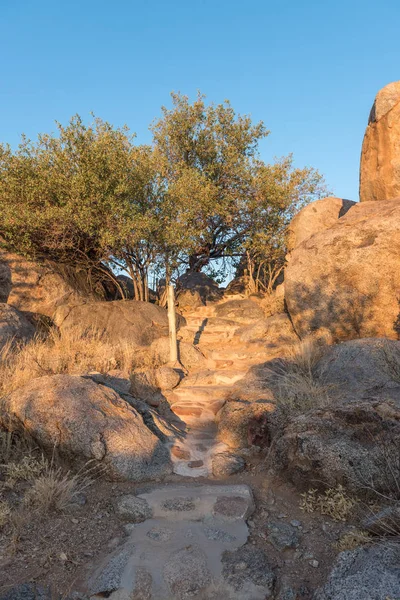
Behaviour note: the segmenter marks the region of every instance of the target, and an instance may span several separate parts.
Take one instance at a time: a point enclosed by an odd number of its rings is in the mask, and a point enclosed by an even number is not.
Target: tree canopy
[[[77,115],[65,127],[57,123],[57,134],[41,134],[35,142],[23,138],[15,152],[7,145],[0,146],[0,230],[3,246],[33,258],[47,258],[69,264],[100,268],[112,278],[116,269],[127,271],[133,279],[136,299],[148,300],[148,271],[155,271],[168,277],[184,268],[201,269],[216,259],[246,257],[251,271],[265,274],[267,266],[275,274],[282,264],[285,251],[285,238],[288,222],[300,206],[326,193],[322,176],[313,168],[294,169],[291,155],[266,165],[259,157],[259,142],[269,134],[262,122],[253,124],[250,117],[237,115],[229,103],[207,105],[202,94],[192,103],[184,95],[172,94],[172,109],[162,108],[162,116],[151,125],[153,140],[151,145],[138,145],[127,127],[117,128],[97,118],[88,126]]]

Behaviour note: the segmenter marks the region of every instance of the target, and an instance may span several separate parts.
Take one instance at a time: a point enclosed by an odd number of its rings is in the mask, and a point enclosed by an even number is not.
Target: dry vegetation
[[[301,495],[300,509],[308,513],[317,512],[328,516],[337,521],[346,521],[352,513],[357,504],[357,500],[347,494],[343,486],[339,484],[337,487],[328,489],[322,494],[315,489],[311,489]]]
[[[98,475],[99,469],[88,464],[80,471],[74,474],[57,465],[54,459],[49,460],[32,444],[19,434],[8,432],[0,432],[0,530],[7,527],[12,545],[15,546],[25,525],[32,519],[43,519],[47,513],[54,511],[61,512],[79,500],[80,495],[94,480]]]
[[[95,371],[105,373],[117,369],[129,374],[133,369],[153,362],[148,352],[127,343],[113,344],[99,331],[81,331],[65,332],[62,336],[55,330],[50,330],[46,339],[37,338],[25,345],[16,345],[11,342],[5,345],[0,353],[0,395],[4,395],[24,385],[34,378],[47,375],[62,374],[81,374]]]
[[[289,414],[299,414],[311,409],[324,406],[329,402],[329,394],[331,387],[324,379],[324,374],[316,368],[324,352],[324,346],[313,340],[305,340],[298,345],[289,355],[286,359],[281,361],[279,365],[271,374],[275,390],[275,396],[280,407]]]

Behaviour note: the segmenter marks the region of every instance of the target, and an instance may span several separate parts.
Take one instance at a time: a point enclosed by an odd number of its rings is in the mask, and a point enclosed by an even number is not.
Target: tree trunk
[[[170,349],[170,361],[171,365],[172,365],[178,362],[178,350],[177,346],[176,323],[175,298],[174,288],[173,285],[168,285],[168,319],[169,327]]]

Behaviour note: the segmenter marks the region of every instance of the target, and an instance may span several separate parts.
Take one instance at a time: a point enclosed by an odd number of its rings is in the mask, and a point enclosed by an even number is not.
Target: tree
[[[200,95],[192,105],[186,96],[172,93],[173,108],[169,110],[163,106],[163,117],[153,124],[154,150],[158,159],[159,169],[165,181],[165,187],[170,198],[178,206],[186,224],[190,228],[192,251],[187,258],[190,269],[199,270],[211,260],[223,256],[225,252],[233,250],[240,236],[244,204],[252,191],[254,163],[259,140],[268,134],[263,123],[252,124],[250,117],[237,115],[227,100],[224,104],[206,106],[204,96]]]

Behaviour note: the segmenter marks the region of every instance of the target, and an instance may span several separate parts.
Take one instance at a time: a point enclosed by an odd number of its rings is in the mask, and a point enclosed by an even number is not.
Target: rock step
[[[232,587],[227,588],[228,580],[223,577],[226,564],[226,552],[240,551],[247,541],[249,533],[246,521],[254,511],[254,502],[251,489],[244,485],[194,485],[147,487],[134,499],[145,507],[149,516],[140,522],[136,521],[130,533],[119,547],[92,567],[84,591],[93,599],[125,600],[129,599],[164,600],[171,598],[182,599],[191,597],[214,598],[216,588],[221,590],[219,597],[227,590],[226,597],[238,598],[237,591]],[[257,561],[259,551],[255,549],[255,554],[240,556],[232,564],[239,564],[240,577],[245,583],[245,593],[239,596],[244,600],[261,600],[272,595],[274,577],[272,571],[265,580],[265,570],[271,569],[265,561],[261,564],[263,580],[254,584],[253,563]]]
[[[180,386],[181,390],[188,387],[199,386],[220,385],[218,384],[227,385],[232,385],[244,377],[245,371],[243,370],[227,369],[222,371],[209,370],[205,371],[200,371],[191,375],[183,380]]]
[[[189,402],[206,400],[211,402],[215,400],[226,398],[231,390],[231,386],[225,385],[190,385],[186,386],[180,386],[171,392],[165,394],[171,406],[173,406],[177,401],[188,400]]]

